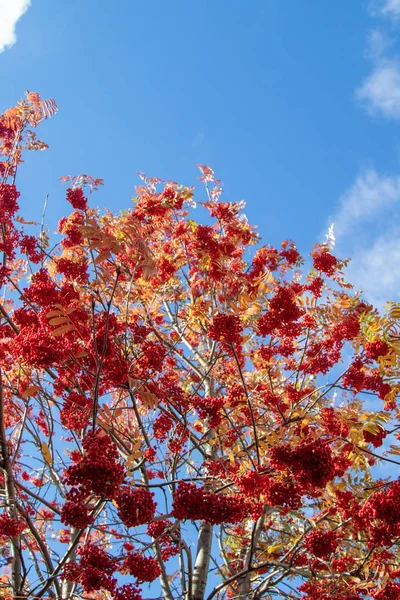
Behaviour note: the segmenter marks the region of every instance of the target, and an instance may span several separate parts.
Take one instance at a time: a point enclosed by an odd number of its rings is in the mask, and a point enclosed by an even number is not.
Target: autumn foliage
[[[324,244],[315,245],[305,264],[293,242],[284,241],[279,249],[263,244],[243,213],[244,203],[223,201],[221,185],[210,168],[200,165],[202,187],[195,194],[209,214],[206,225],[195,222],[194,189],[142,175],[132,207],[120,214],[100,213],[88,198],[103,182],[85,175],[61,178],[67,183],[65,215],[59,223],[55,246],[45,230],[25,221],[18,211],[19,196],[16,179],[23,151],[45,149],[32,130],[56,111],[56,104],[27,92],[26,99],[0,116],[0,220],[1,282],[0,325],[0,591],[3,599],[27,598],[135,600],[157,598],[188,600],[286,598],[310,600],[400,599],[400,569],[398,543],[400,534],[399,425],[399,307],[393,303],[382,317],[344,279],[345,262],[334,255],[332,234]]]

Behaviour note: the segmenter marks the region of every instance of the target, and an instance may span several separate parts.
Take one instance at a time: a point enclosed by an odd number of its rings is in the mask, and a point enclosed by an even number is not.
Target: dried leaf
[[[25,399],[29,397],[35,396],[36,394],[40,389],[41,388],[37,385],[32,385],[28,387],[22,395],[22,399]]]
[[[96,265],[110,258],[111,256],[111,252],[108,250],[106,250],[97,255],[97,256],[94,260],[94,264]]]
[[[51,465],[52,463],[53,462],[51,453],[48,446],[45,442],[42,442],[41,447],[42,454],[44,459],[47,463]]]
[[[49,324],[53,326],[69,323],[70,321],[68,317],[64,316],[60,316],[58,317],[57,317],[50,319]]]
[[[74,327],[72,324],[68,324],[58,328],[51,333],[52,336],[56,337],[68,332],[74,329]]]

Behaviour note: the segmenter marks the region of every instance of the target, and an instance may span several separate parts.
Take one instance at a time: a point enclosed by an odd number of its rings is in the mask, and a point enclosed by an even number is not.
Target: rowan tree
[[[65,215],[59,223],[55,246],[46,231],[19,216],[16,177],[23,151],[46,148],[32,130],[56,111],[55,101],[43,101],[37,93],[27,93],[26,99],[0,116],[1,159],[0,164],[1,279],[0,328],[0,499],[1,594],[3,599],[25,598],[137,600],[144,598],[203,600],[230,598],[301,598],[305,600],[400,599],[399,538],[400,534],[399,411],[396,399],[399,387],[398,305],[382,316],[347,284],[343,272],[346,262],[333,255],[333,236],[313,247],[308,271],[293,242],[285,240],[280,248],[264,245],[243,214],[244,203],[223,201],[221,186],[210,167],[200,166],[203,191],[196,192],[209,215],[206,225],[195,222],[194,189],[142,175],[132,207],[118,215],[93,208],[87,198],[103,181],[84,175],[63,178],[67,185]]]

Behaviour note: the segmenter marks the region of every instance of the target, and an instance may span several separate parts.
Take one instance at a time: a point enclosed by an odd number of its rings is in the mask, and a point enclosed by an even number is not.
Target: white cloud
[[[364,80],[361,85],[356,91],[355,96],[370,114],[377,114],[389,119],[400,119],[400,62],[399,57],[393,54],[393,40],[388,36],[386,32],[379,29],[373,29],[368,36],[368,43],[366,51],[366,57],[372,62],[372,69],[370,73]],[[380,12],[398,7],[400,18],[400,0],[392,0],[384,5],[380,4]]]
[[[383,174],[373,169],[364,169],[357,177],[354,182],[340,198],[338,208],[335,214],[329,218],[329,223],[334,222],[337,241],[336,252],[339,257],[351,256],[351,261],[346,271],[347,280],[363,292],[363,297],[379,308],[383,308],[388,300],[400,301],[400,278],[399,274],[400,256],[400,234],[399,221],[397,216],[400,212],[400,175]]]
[[[386,0],[383,4],[380,9],[381,14],[391,17],[395,18],[399,18],[400,16],[400,0]]]
[[[393,45],[393,40],[389,38],[387,34],[381,30],[375,29],[370,31],[368,35],[368,45],[366,53],[366,56],[373,61],[377,62],[385,57],[388,51]]]
[[[351,187],[343,194],[339,200],[339,208],[336,214],[330,220],[334,221],[336,237],[341,237],[347,232],[352,231],[363,222],[367,222],[375,219],[384,211],[400,202],[400,176],[380,174],[375,169],[367,169],[360,173]]]
[[[353,256],[348,268],[346,270],[348,280],[355,285],[355,289],[361,289],[365,298],[377,307],[382,308],[388,300],[395,301],[400,301],[400,279],[399,275],[400,255],[400,231],[396,230],[392,230],[376,238],[371,245],[367,247],[359,247]]]
[[[400,119],[400,67],[398,63],[394,61],[384,61],[378,63],[370,74],[364,81],[360,88],[356,92],[356,98],[362,102],[370,113],[375,114],[380,114],[385,117],[391,119]]]
[[[7,48],[12,46],[16,41],[15,29],[17,22],[30,6],[32,0],[0,0],[0,53],[4,51]]]

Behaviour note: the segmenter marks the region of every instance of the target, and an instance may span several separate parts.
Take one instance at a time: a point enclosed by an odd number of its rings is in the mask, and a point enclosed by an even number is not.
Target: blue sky
[[[400,260],[400,228],[398,220],[400,201],[400,0],[363,1],[330,0],[201,0],[197,2],[185,0],[122,0],[112,3],[91,0],[60,2],[49,0],[0,0],[0,73],[0,110],[12,105],[28,89],[56,99],[60,109],[56,117],[41,127],[41,137],[51,145],[47,152],[28,156],[19,176],[24,216],[39,219],[45,194],[50,194],[47,224],[53,232],[59,217],[68,209],[59,175],[85,173],[105,179],[105,186],[92,201],[115,210],[129,206],[139,171],[188,184],[197,182],[196,162],[210,165],[225,184],[225,200],[246,200],[249,221],[257,224],[265,242],[278,245],[282,239],[292,238],[305,255],[333,221],[336,225],[338,255],[354,257],[348,275],[372,302],[400,301],[400,283],[397,271]],[[198,199],[205,194],[199,184]]]

